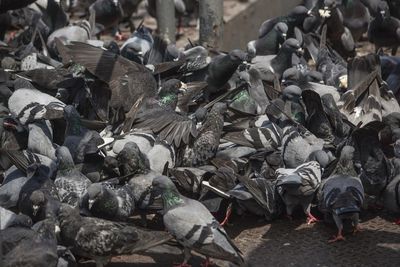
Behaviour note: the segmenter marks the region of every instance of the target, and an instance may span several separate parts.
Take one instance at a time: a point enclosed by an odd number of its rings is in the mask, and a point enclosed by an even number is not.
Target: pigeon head
[[[183,204],[183,200],[175,185],[169,177],[165,176],[159,176],[155,178],[154,178],[152,182],[151,191],[151,198],[157,199],[160,194],[163,200],[164,210],[167,210],[177,205]]]
[[[229,53],[230,58],[234,63],[239,64],[244,61],[247,61],[248,57],[248,54],[245,52],[239,49],[235,49],[230,52]]]
[[[300,56],[303,55],[303,50],[301,46],[299,41],[298,40],[293,38],[288,38],[283,44],[281,48],[284,51],[286,51],[290,53],[295,53]]]
[[[286,85],[285,86],[292,84],[292,83],[300,80],[301,74],[300,69],[299,71],[296,67],[292,67],[292,68],[287,69],[283,72],[282,77],[282,85]]]
[[[98,183],[93,183],[87,188],[87,192],[89,197],[88,202],[88,206],[89,210],[91,209],[96,200],[101,198],[103,196],[104,192],[102,184]]]
[[[390,17],[390,12],[388,4],[386,1],[380,1],[377,8],[379,13],[383,19],[391,18]]]
[[[55,97],[61,101],[65,103],[68,101],[70,95],[68,89],[64,88],[58,88]]]
[[[39,190],[34,190],[36,191],[33,191],[29,199],[31,200],[32,206],[33,215],[36,216],[40,210],[41,211],[45,206],[47,201],[43,191]]]
[[[74,166],[74,162],[71,154],[68,148],[64,146],[61,146],[56,149],[56,156],[59,162],[59,168],[60,170],[72,167]]]
[[[186,92],[187,86],[186,84],[177,79],[172,79],[165,81],[161,88],[158,95],[159,95],[159,99],[161,103],[167,106],[169,106],[174,110],[175,110],[178,99],[178,93],[182,93]]]
[[[307,9],[306,7],[302,5],[299,5],[294,8],[293,8],[289,14],[290,17],[297,19],[304,19],[308,16],[311,16],[311,10]]]
[[[105,48],[109,51],[111,52],[119,55],[120,54],[120,50],[119,45],[113,40],[108,43],[104,45],[104,49]]]
[[[284,38],[282,39],[286,39],[286,35],[287,35],[288,28],[287,24],[283,22],[281,22],[277,23],[274,27],[274,29]]]
[[[302,92],[301,88],[295,85],[290,85],[284,89],[282,93],[283,95],[283,99],[285,99],[293,101],[299,100],[301,98]]]
[[[325,0],[324,3],[324,9],[327,10],[331,10],[335,8],[336,6],[336,0]]]
[[[79,217],[79,209],[73,207],[67,204],[63,203],[62,203],[59,210],[58,215],[61,225],[65,219],[66,221],[72,219]]]

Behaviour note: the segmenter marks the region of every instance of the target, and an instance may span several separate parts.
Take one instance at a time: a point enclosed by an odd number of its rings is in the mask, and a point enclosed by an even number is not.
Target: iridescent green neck
[[[181,196],[176,190],[172,189],[167,189],[162,195],[162,196],[164,207],[165,210],[172,208],[176,206],[184,203],[183,198],[182,200]]]
[[[165,93],[167,94],[162,94],[159,96],[159,100],[162,105],[167,106],[171,106],[176,102],[177,98],[177,96],[175,94],[171,93]]]

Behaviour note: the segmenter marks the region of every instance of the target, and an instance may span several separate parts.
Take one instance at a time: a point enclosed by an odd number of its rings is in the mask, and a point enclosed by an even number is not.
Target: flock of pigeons
[[[282,16],[267,20],[260,27],[258,39],[249,42],[246,50],[233,50],[227,53],[190,42],[184,50],[167,43],[140,24],[123,46],[98,40],[94,37],[131,15],[122,5],[129,3],[135,6],[141,1],[98,0],[88,7],[89,19],[69,24],[63,5],[56,1],[1,1],[0,5],[3,37],[12,28],[22,28],[19,34],[0,46],[0,164],[2,172],[0,191],[0,266],[76,266],[80,259],[94,259],[97,266],[104,266],[115,255],[139,253],[160,247],[178,246],[185,252],[182,267],[187,266],[192,250],[206,256],[205,266],[211,266],[210,258],[223,259],[240,266],[246,265],[243,256],[223,228],[232,213],[236,214],[233,223],[240,224],[240,214],[248,213],[263,217],[269,222],[284,214],[290,219],[297,207],[304,212],[309,224],[318,221],[315,212],[324,215],[324,220],[336,223],[339,232],[328,242],[343,240],[344,221],[350,221],[355,232],[360,231],[359,214],[369,207],[382,208],[395,215],[400,213],[400,109],[398,102],[400,83],[400,57],[393,56],[400,42],[399,1],[362,0],[326,0],[306,1]],[[377,53],[356,57],[355,47],[365,37],[376,46]],[[155,231],[146,227],[148,214],[162,218],[166,231]],[[130,218],[136,214],[141,216],[141,226],[133,225]],[[393,55],[383,54],[388,47]]]

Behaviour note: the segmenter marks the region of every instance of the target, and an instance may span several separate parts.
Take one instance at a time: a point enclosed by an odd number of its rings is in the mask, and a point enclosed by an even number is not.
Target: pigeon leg
[[[203,267],[210,267],[214,265],[215,264],[211,261],[210,261],[209,257],[206,257],[206,260],[200,265]]]
[[[307,215],[307,224],[309,224],[309,225],[316,222],[319,222],[320,220],[316,218],[316,217],[311,214],[311,213],[310,211]]]
[[[184,261],[180,264],[174,264],[174,267],[190,267],[192,266],[187,263],[188,262],[191,256],[190,249],[189,249],[185,247],[184,250]]]
[[[342,234],[342,229],[339,229],[338,232],[339,233],[327,242],[329,243],[333,243],[339,241],[344,241],[345,239],[345,238]]]
[[[356,213],[352,216],[353,225],[354,227],[353,231],[353,235],[354,235],[358,232],[361,232],[362,230],[361,226],[359,224],[359,215],[360,214]]]
[[[399,225],[400,225],[400,219],[398,219],[393,223]]]
[[[343,235],[342,234],[343,227],[343,223],[341,219],[338,215],[334,214],[333,213],[333,218],[338,229],[338,234],[328,241],[328,243],[331,243],[342,240],[344,241],[345,239]]]
[[[115,34],[114,36],[117,41],[121,41],[126,40],[126,36],[124,35],[118,30]]]
[[[232,211],[232,204],[230,203],[227,209],[225,218],[224,219],[220,224],[222,226],[224,226],[228,224],[228,221],[231,215]]]

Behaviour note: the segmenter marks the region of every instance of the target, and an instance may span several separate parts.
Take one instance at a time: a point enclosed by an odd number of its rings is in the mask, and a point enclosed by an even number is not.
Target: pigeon
[[[292,55],[295,53],[302,56],[303,51],[298,40],[292,38],[288,38],[282,45],[277,55],[262,56],[258,56],[254,57],[251,61],[251,68],[254,68],[258,70],[263,81],[273,82],[276,76],[279,80],[281,78],[285,70],[292,66]]]
[[[214,157],[217,151],[222,131],[223,125],[223,115],[227,109],[227,105],[224,103],[216,103],[211,109],[211,110],[207,115],[206,120],[199,131],[199,134],[194,143],[193,148],[192,166],[205,165],[207,161]]]
[[[12,208],[17,206],[19,195],[21,189],[28,179],[24,173],[19,170],[14,166],[12,166],[3,174],[5,178],[4,179],[0,187],[0,206],[6,208]]]
[[[301,129],[297,129],[291,126],[288,126],[283,129],[281,154],[283,162],[286,168],[295,168],[306,162],[306,161],[310,154],[314,151],[322,150],[324,145],[324,141],[318,138],[307,130]]]
[[[149,29],[141,24],[129,39],[125,41],[121,48],[121,56],[140,64],[143,64],[145,55],[150,51],[154,44],[154,40]]]
[[[18,204],[18,208],[22,213],[31,217],[34,223],[35,222],[42,220],[50,216],[54,216],[55,218],[59,206],[57,190],[53,182],[49,177],[49,167],[36,163],[34,163],[28,167],[28,174],[29,180],[22,186],[19,197]]]
[[[118,154],[116,159],[121,170],[121,175],[140,174],[145,173],[150,167],[148,159],[141,151],[137,144],[133,142],[126,142],[122,150]]]
[[[361,39],[363,34],[367,32],[368,30],[369,23],[371,19],[370,14],[367,7],[363,4],[361,0],[350,0],[352,1],[345,0],[347,1],[342,1],[342,5],[338,6],[340,10],[343,15],[343,25],[351,31],[353,39],[356,42]]]
[[[1,221],[0,222],[0,231],[9,227],[22,226],[30,227],[32,223],[32,221],[29,216],[22,214],[16,214],[11,211],[0,206]]]
[[[294,37],[294,29],[295,27],[302,28],[303,23],[306,18],[312,15],[312,12],[304,6],[300,5],[299,5],[295,7],[287,14],[289,15],[273,18],[268,20],[262,23],[259,30],[259,38],[261,38],[271,31],[271,30],[277,23],[282,22],[286,23],[288,27],[287,33],[287,37],[290,38]]]
[[[279,50],[279,46],[282,45],[286,38],[288,28],[287,24],[283,22],[278,22],[273,28],[270,32],[266,33],[263,37],[256,40],[250,41],[247,46],[247,51],[251,56],[260,55],[273,55],[277,54]]]
[[[85,176],[76,168],[71,155],[69,151],[66,147],[61,146],[57,148],[56,153],[59,163],[57,174],[54,183],[57,189],[59,199],[62,203],[66,203],[74,207],[78,207],[80,200],[84,195],[87,191],[87,188],[91,185],[91,181]]]
[[[6,254],[4,258],[5,266],[37,266],[37,267],[45,265],[56,266],[58,261],[57,248],[57,242],[55,230],[55,224],[54,220],[50,219],[45,220],[40,222],[33,226],[33,230],[34,228],[36,233],[32,238],[22,239],[13,249]]]
[[[163,219],[166,229],[176,238],[178,242],[184,246],[185,259],[181,265],[186,267],[191,255],[191,249],[206,256],[208,264],[210,257],[226,260],[241,266],[245,263],[239,250],[230,239],[223,228],[219,224],[203,204],[195,200],[184,197],[178,191],[174,183],[167,176],[159,176],[152,181],[153,194],[162,196],[164,206]]]
[[[79,211],[66,204],[62,204],[59,214],[60,227],[61,231],[60,235],[63,243],[72,248],[72,252],[76,255],[87,257],[95,260],[97,266],[105,266],[109,261],[111,257],[125,254],[129,255],[134,253],[141,252],[164,243],[170,240],[171,236],[164,232],[155,232],[141,229],[133,225],[109,221],[104,219],[89,217],[83,217],[79,215]]]
[[[287,216],[291,217],[293,210],[296,206],[300,205],[307,216],[307,223],[310,224],[319,221],[311,213],[310,209],[313,198],[321,183],[321,179],[322,173],[320,164],[316,161],[309,161],[299,166],[295,169],[286,169],[280,168],[276,170],[277,179],[276,184],[277,190],[283,201],[285,203]]]
[[[400,176],[398,175],[397,175],[388,183],[383,194],[383,204],[386,210],[396,215],[400,213],[400,190],[399,186],[400,182]],[[400,224],[400,220],[396,220],[396,224]]]
[[[128,217],[132,216],[135,208],[134,196],[130,185],[119,186],[109,183],[105,182],[103,183],[94,183],[88,186],[86,194],[82,198],[81,206],[86,209],[94,216],[107,219],[120,221],[122,220],[126,221]]]
[[[338,229],[338,233],[333,239],[329,240],[330,243],[342,240],[345,240],[342,232],[343,230],[343,219],[349,219],[352,221],[354,228],[354,233],[361,230],[359,223],[359,215],[364,199],[364,189],[361,182],[358,178],[343,174],[337,174],[339,175],[334,175],[325,180],[321,186],[320,191],[318,194],[319,204],[319,209],[325,214],[326,219],[331,215]]]
[[[49,121],[45,120],[41,120],[28,124],[29,133],[28,140],[28,148],[30,152],[36,153],[47,157],[53,160],[56,160],[55,151],[53,144],[53,130]]]
[[[206,100],[208,100],[209,96],[216,93],[221,92],[228,81],[232,76],[242,62],[247,60],[247,53],[237,49],[232,51],[225,55],[219,55],[213,58],[209,64],[206,79],[208,85],[205,94]]]
[[[378,5],[378,10],[379,14],[370,22],[368,30],[368,38],[371,43],[375,44],[375,51],[382,47],[388,47],[392,48],[392,55],[395,55],[400,41],[400,20],[393,17],[391,17],[388,4],[386,1],[381,1]]]
[[[354,144],[356,161],[361,165],[361,171],[360,178],[364,187],[366,195],[381,196],[391,176],[390,164],[383,152],[378,137],[377,129],[364,127],[354,131],[352,134],[352,141]]]
[[[335,0],[324,0],[324,4],[323,9],[319,9],[320,15],[323,19],[323,24],[327,25],[327,37],[332,44],[332,46],[343,58],[352,57],[355,55],[355,45],[353,37],[349,29],[343,25],[343,16],[341,12],[338,8]]]

